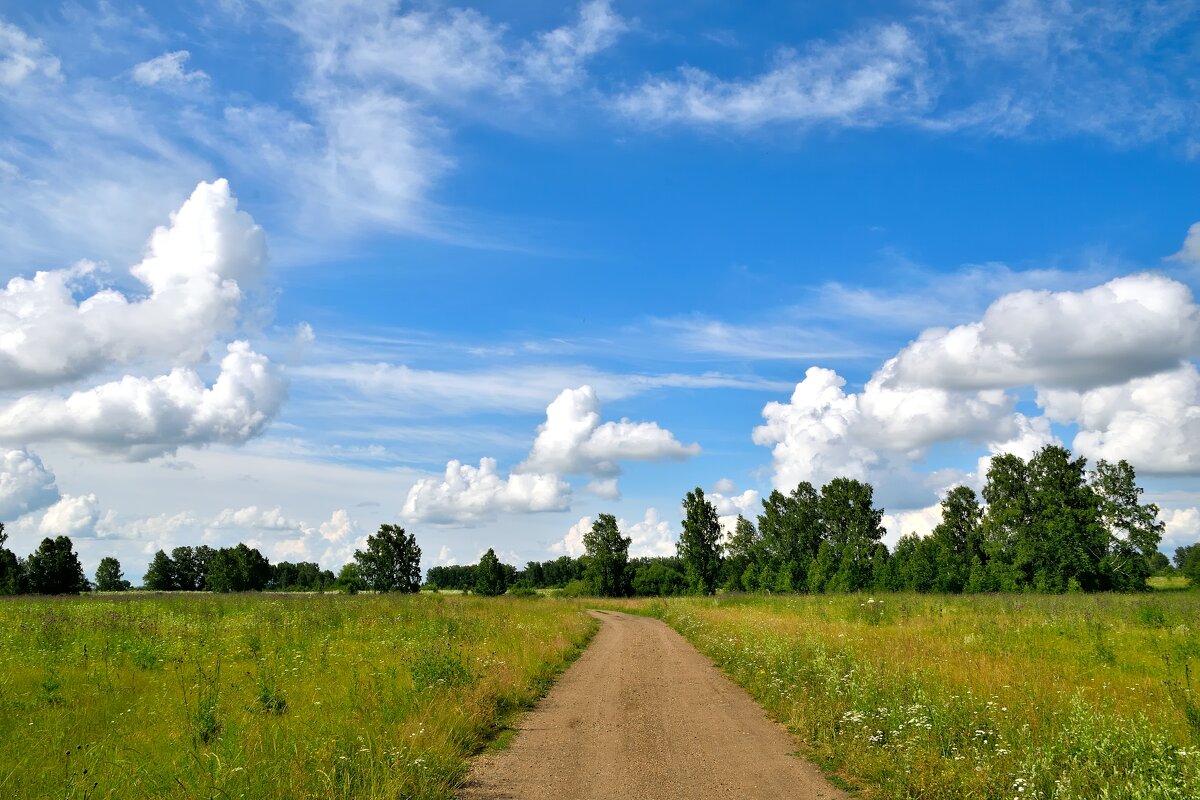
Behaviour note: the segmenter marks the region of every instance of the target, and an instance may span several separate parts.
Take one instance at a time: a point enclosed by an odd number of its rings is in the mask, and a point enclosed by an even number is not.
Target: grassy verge
[[[468,758],[503,730],[512,716],[538,698],[593,634],[596,623],[570,604],[543,601],[432,596],[196,596],[0,601],[0,796],[16,798],[447,798],[464,775]]]
[[[1200,658],[1200,597],[1181,593],[1145,596],[926,596],[681,599],[642,605],[674,626],[798,735],[818,762],[864,786],[866,795],[882,798],[1192,798],[1200,796],[1200,686],[1193,687],[1192,674]]]

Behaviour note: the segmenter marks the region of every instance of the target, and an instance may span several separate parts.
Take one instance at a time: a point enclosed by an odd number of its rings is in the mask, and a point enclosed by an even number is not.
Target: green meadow
[[[187,595],[3,600],[0,604],[0,797],[74,799],[201,798],[449,798],[465,771],[468,757],[487,743],[518,710],[530,704],[585,644],[596,625],[577,605],[543,600],[412,595]]]
[[[1142,595],[845,595],[770,597],[682,598],[633,604],[630,609],[659,616],[685,635],[802,740],[810,756],[873,798],[1200,798],[1200,595],[1188,591]]]

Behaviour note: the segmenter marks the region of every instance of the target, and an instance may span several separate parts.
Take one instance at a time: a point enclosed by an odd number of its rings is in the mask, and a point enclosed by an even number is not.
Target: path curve
[[[569,668],[537,707],[523,718],[509,749],[477,759],[459,796],[464,800],[584,800],[619,797],[651,800],[733,798],[787,798],[794,800],[848,798],[847,794],[830,784],[814,765],[795,754],[796,744],[783,727],[770,721],[760,707],[683,638],[659,620],[613,612],[591,612],[603,625],[581,657]]]

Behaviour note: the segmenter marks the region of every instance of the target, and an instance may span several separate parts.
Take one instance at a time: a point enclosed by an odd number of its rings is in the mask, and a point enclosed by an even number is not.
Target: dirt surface
[[[685,640],[661,621],[613,612],[591,612],[603,622],[591,644],[533,711],[524,717],[509,749],[477,759],[459,796],[463,800],[583,800],[589,798],[632,798],[640,800],[735,798],[848,798],[847,794],[831,785],[812,764],[795,754],[796,744],[783,727],[769,720],[761,708]]]

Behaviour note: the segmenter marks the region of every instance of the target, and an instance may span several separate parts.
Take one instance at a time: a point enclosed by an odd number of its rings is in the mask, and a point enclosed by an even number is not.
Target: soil
[[[539,705],[522,719],[508,749],[477,758],[459,795],[462,800],[584,800],[592,798],[636,798],[640,800],[759,798],[822,799],[849,798],[797,752],[797,744],[782,726],[769,720],[758,705],[679,635],[659,620],[612,612],[590,612],[603,623],[588,649],[564,674]]]

